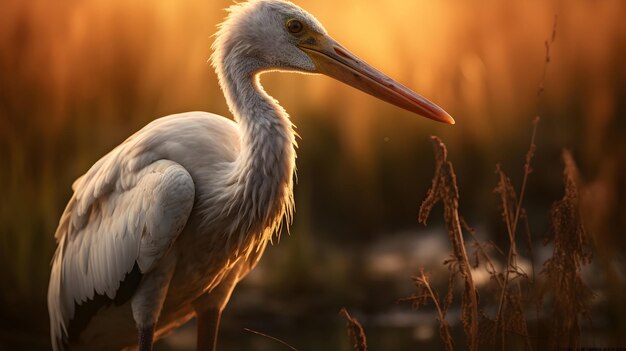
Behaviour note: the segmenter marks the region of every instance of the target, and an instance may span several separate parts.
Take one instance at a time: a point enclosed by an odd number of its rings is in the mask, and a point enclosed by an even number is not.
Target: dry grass
[[[578,173],[577,167],[570,152],[563,150],[565,194],[562,199],[554,203],[550,211],[551,227],[551,241],[553,245],[553,256],[545,262],[541,272],[545,277],[545,286],[542,292],[542,298],[550,294],[552,298],[551,327],[551,344],[553,348],[577,348],[581,346],[580,339],[581,333],[579,323],[579,316],[589,317],[589,303],[593,293],[583,280],[581,274],[582,266],[591,262],[592,258],[589,242],[581,217],[579,209],[579,193],[577,185]]]
[[[435,306],[438,315],[437,319],[439,323],[439,334],[446,351],[450,351],[454,349],[454,344],[449,324],[446,320],[446,316],[448,308],[452,302],[452,284],[449,284],[448,293],[442,305],[438,294],[431,286],[429,282],[429,277],[422,268],[420,271],[420,276],[413,277],[413,280],[418,290],[417,293],[410,297],[402,300],[412,302],[414,308],[417,309],[428,304],[428,300],[431,300]],[[452,280],[453,275],[449,276]]]
[[[451,336],[449,323],[446,319],[446,313],[452,301],[454,278],[460,275],[464,282],[460,321],[467,336],[467,348],[471,350],[482,349],[509,349],[511,345],[521,345],[528,350],[534,349],[532,339],[540,343],[538,336],[530,334],[526,315],[533,307],[541,304],[546,295],[550,295],[552,304],[551,321],[551,348],[581,347],[579,317],[584,316],[589,317],[589,301],[593,293],[582,280],[581,271],[582,265],[591,263],[591,253],[579,209],[579,196],[576,184],[578,173],[572,154],[564,150],[563,157],[565,164],[565,196],[553,204],[550,215],[554,249],[553,255],[544,264],[542,273],[545,282],[541,294],[537,294],[535,280],[518,264],[517,233],[520,219],[524,219],[528,251],[532,257],[532,239],[522,205],[527,179],[532,170],[531,163],[535,149],[535,137],[538,118],[533,121],[533,132],[524,167],[524,176],[519,197],[510,179],[499,166],[495,169],[499,179],[495,192],[500,196],[503,221],[506,225],[509,246],[503,270],[498,272],[491,251],[503,252],[492,243],[483,243],[478,240],[473,229],[461,220],[458,211],[458,189],[452,163],[447,160],[447,148],[438,138],[433,137],[436,165],[433,183],[420,209],[419,221],[425,223],[433,206],[440,201],[444,204],[444,215],[453,249],[453,257],[444,261],[450,271],[447,295],[443,302],[429,283],[427,274],[422,270],[419,276],[413,278],[418,291],[409,299],[417,309],[432,300],[437,310],[441,338],[446,350],[452,350],[454,343]],[[472,238],[474,268],[484,266],[491,278],[493,297],[479,302],[474,286],[461,228],[461,223]],[[498,306],[496,314],[491,317],[486,311],[486,306]],[[535,311],[537,321],[542,318],[539,307]],[[481,328],[473,327],[478,321],[479,311]]]
[[[445,319],[445,313],[453,299],[453,289],[455,276],[460,275],[463,279],[464,285],[460,319],[466,335],[468,349],[475,350],[486,347],[495,348],[499,344],[505,350],[507,334],[512,334],[522,337],[527,348],[532,349],[526,321],[524,315],[522,280],[527,286],[532,283],[528,275],[517,263],[516,228],[520,218],[525,217],[525,212],[522,208],[523,190],[519,199],[509,179],[498,166],[499,183],[495,191],[500,195],[502,207],[502,216],[507,228],[509,247],[506,264],[503,272],[498,271],[489,253],[491,248],[498,248],[492,243],[485,244],[477,240],[472,229],[461,220],[458,212],[459,204],[458,188],[452,163],[447,160],[447,149],[440,139],[432,137],[436,161],[435,174],[432,185],[420,209],[419,221],[425,224],[433,206],[441,201],[444,207],[444,216],[453,250],[453,257],[443,262],[451,271],[445,303],[441,309],[437,293],[432,290],[424,273],[413,279],[419,291],[412,299],[416,308],[424,304],[430,298],[435,304],[439,313],[440,333],[446,349],[451,351],[453,343],[450,336],[448,323]],[[470,264],[463,237],[462,226],[473,238],[474,256],[474,269],[484,264],[494,284],[494,301],[498,307],[494,318],[481,310],[479,319],[479,303],[478,294],[473,281]],[[525,173],[522,190],[525,189],[526,180],[531,171],[530,164],[535,147],[534,140],[534,132],[526,159]],[[535,131],[538,120],[534,120]],[[481,328],[477,328],[480,321]]]
[[[347,327],[348,333],[352,341],[353,345],[353,349],[356,351],[367,351],[367,345],[366,336],[364,331],[360,323],[355,318],[351,317],[347,310],[343,307],[340,311],[340,314],[346,318],[347,322]]]
[[[433,144],[436,162],[435,175],[427,195],[420,208],[418,221],[425,224],[434,205],[441,201],[444,207],[444,218],[453,248],[453,257],[445,262],[452,275],[460,274],[464,283],[464,288],[461,306],[461,320],[467,339],[469,350],[478,350],[478,296],[472,277],[470,264],[464,242],[460,218],[458,211],[459,205],[459,193],[453,166],[451,162],[447,160],[447,149],[440,139],[433,136],[431,140]],[[450,291],[452,283],[448,285]]]
[[[500,294],[497,311],[494,321],[496,335],[501,335],[501,348],[505,349],[507,331],[515,333],[524,337],[528,349],[532,349],[529,337],[527,324],[523,315],[522,296],[522,285],[532,289],[533,282],[527,273],[517,263],[518,252],[517,245],[517,237],[519,218],[527,219],[526,212],[522,205],[526,189],[528,178],[532,171],[531,163],[536,149],[535,139],[539,120],[537,116],[533,121],[533,130],[530,145],[525,158],[524,173],[519,198],[511,181],[499,165],[495,166],[499,181],[494,191],[500,196],[502,219],[506,226],[509,246],[503,277],[495,275],[499,282]],[[526,240],[532,263],[532,241],[528,225],[526,225]],[[509,284],[513,279],[516,285],[511,289]],[[488,255],[484,255],[485,259],[489,260]]]

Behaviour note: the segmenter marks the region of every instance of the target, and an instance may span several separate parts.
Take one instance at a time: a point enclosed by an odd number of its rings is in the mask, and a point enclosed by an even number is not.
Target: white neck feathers
[[[241,130],[241,151],[233,165],[231,173],[227,177],[234,198],[227,205],[225,210],[235,218],[228,240],[240,248],[245,246],[247,240],[258,240],[259,244],[271,239],[274,232],[278,231],[284,218],[290,221],[293,208],[293,195],[292,190],[295,165],[295,134],[287,113],[263,89],[259,81],[259,75],[264,67],[252,57],[243,54],[244,48],[235,46],[215,48],[219,55],[214,55],[213,62],[217,72],[220,84],[230,109]]]

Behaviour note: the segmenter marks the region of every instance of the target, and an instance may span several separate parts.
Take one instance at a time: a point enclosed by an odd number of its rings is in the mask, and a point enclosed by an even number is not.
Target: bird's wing
[[[195,190],[193,181],[187,170],[177,163],[167,160],[155,160],[150,156],[135,151],[126,143],[121,145],[99,161],[73,185],[74,193],[62,216],[55,236],[59,244],[53,260],[48,296],[52,341],[56,349],[68,335],[68,325],[74,314],[76,306],[94,298],[94,294],[106,296],[113,301],[122,280],[137,265],[141,273],[149,272],[158,260],[162,257],[185,226],[193,205]]]

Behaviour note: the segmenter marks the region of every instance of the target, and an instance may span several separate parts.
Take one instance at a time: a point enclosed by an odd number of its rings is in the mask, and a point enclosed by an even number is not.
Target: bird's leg
[[[151,351],[154,339],[155,328],[164,303],[175,266],[175,260],[172,255],[165,255],[155,268],[144,276],[133,296],[131,300],[131,306],[133,315],[138,331],[138,341],[139,351]]]
[[[193,302],[197,320],[197,351],[215,351],[217,346],[217,337],[221,315],[239,279],[239,274],[246,261],[240,260],[222,280],[220,283],[209,292],[202,295]]]
[[[154,332],[154,325],[149,326],[141,327],[138,330],[138,351],[152,351]]]
[[[215,351],[217,348],[217,338],[222,310],[215,308],[212,308],[196,314],[197,318],[197,351]]]

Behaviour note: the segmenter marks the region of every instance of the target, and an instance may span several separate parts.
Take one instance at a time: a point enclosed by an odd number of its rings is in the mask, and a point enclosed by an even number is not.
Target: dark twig
[[[544,44],[546,51],[544,64],[542,74],[542,76],[537,94],[537,97],[541,96],[545,89],[544,83],[545,83],[547,71],[547,67],[551,60],[551,47],[554,42],[556,37],[556,33],[557,25],[558,15],[555,15],[554,18],[552,32],[550,38],[544,42]]]
[[[298,351],[297,349],[285,342],[277,338],[267,334],[257,331],[248,328],[244,328],[245,331],[262,336],[277,342],[281,344],[294,351]]]

